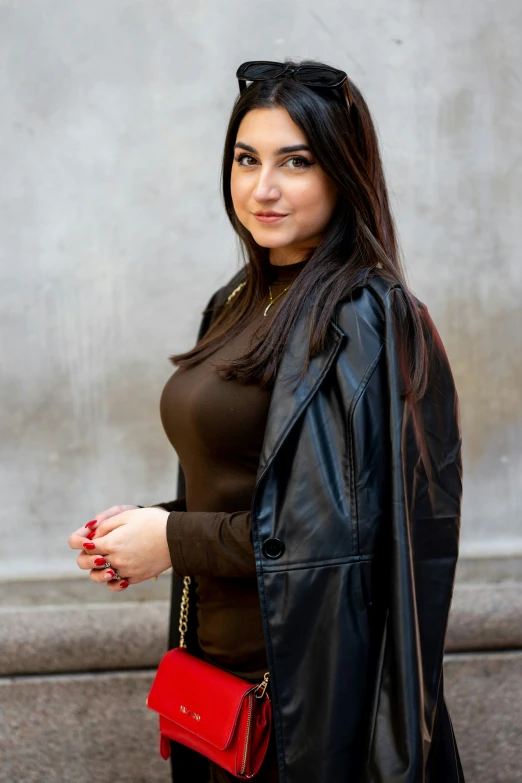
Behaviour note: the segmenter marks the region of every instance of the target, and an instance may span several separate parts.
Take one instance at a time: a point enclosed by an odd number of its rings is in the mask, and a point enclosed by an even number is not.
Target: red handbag
[[[171,756],[170,740],[180,743],[205,756],[241,780],[252,778],[258,773],[267,751],[270,734],[272,715],[271,701],[267,692],[269,673],[265,674],[262,682],[255,685],[194,656],[187,652],[184,637],[187,630],[190,577],[185,577],[179,622],[180,640],[179,647],[171,650],[162,657],[147,699],[147,707],[159,713],[160,753],[165,760]]]

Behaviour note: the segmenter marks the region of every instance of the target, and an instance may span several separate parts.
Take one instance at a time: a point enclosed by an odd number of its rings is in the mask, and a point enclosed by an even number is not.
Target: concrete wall
[[[461,398],[465,445],[465,513],[462,542],[464,555],[522,552],[519,512],[521,501],[522,268],[519,217],[522,204],[522,158],[520,154],[522,41],[519,3],[514,0],[443,0],[365,3],[324,0],[318,12],[316,3],[198,3],[55,0],[8,0],[0,7],[0,224],[2,377],[0,414],[2,575],[15,578],[75,574],[74,559],[65,544],[69,532],[112,503],[154,503],[174,497],[176,458],[161,428],[158,407],[161,390],[172,369],[166,357],[193,344],[200,313],[211,292],[238,268],[235,242],[219,199],[219,166],[226,122],[237,88],[235,69],[244,59],[316,56],[347,70],[366,94],[380,130],[399,228],[414,290],[429,305],[450,354]]]

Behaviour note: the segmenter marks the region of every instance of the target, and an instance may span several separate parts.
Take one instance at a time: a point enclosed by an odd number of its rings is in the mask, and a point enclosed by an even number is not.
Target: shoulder
[[[388,281],[382,277],[372,277],[363,285],[354,290],[350,296],[340,301],[337,308],[334,320],[336,326],[350,339],[357,334],[360,343],[376,349],[385,341],[386,327],[389,314],[389,303],[391,291],[399,284]]]
[[[234,274],[225,285],[214,291],[201,314],[201,319],[198,331],[197,340],[199,342],[207,331],[234,289],[246,279],[246,268],[242,267],[239,271]]]
[[[428,400],[436,400],[436,404],[447,404],[444,400],[456,400],[457,393],[449,358],[439,332],[426,305],[401,283],[390,281],[382,277],[374,277],[354,293],[353,298],[340,303],[336,325],[346,336],[344,351],[351,364],[366,369],[361,374],[362,378],[367,375],[368,369],[382,362],[387,369],[388,382],[394,377],[402,387],[402,375],[405,366],[414,356],[416,372],[424,366],[426,385],[423,392]]]
[[[423,355],[434,370],[436,366],[440,371],[441,363],[447,365],[448,361],[442,341],[426,305],[401,283],[378,276],[371,278],[338,305],[336,316],[332,321],[334,328],[345,336],[343,351],[349,363],[360,367],[363,374],[380,359],[385,364],[395,365],[406,357],[415,356],[418,363]]]
[[[384,341],[387,329],[393,320],[396,326],[400,326],[401,315],[404,311],[407,298],[415,304],[421,315],[429,319],[428,311],[426,305],[403,286],[399,281],[393,281],[377,275],[368,279],[366,283],[354,291],[350,297],[340,302],[337,309],[336,324],[340,329],[348,335],[353,332],[353,328],[370,330],[381,336]]]
[[[224,304],[229,296],[236,287],[246,280],[246,267],[244,266],[239,270],[229,279],[227,283],[216,290],[212,295],[207,306],[208,307],[214,307],[218,308]]]

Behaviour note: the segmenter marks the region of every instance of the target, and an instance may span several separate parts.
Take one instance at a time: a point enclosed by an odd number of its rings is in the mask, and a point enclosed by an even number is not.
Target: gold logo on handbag
[[[194,720],[199,721],[202,717],[196,713],[193,712],[183,705],[180,705],[180,711],[185,714],[193,718]]]

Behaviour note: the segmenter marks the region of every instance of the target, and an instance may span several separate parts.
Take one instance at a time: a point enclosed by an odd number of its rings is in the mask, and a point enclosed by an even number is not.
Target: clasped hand
[[[81,550],[76,562],[81,570],[90,570],[90,578],[95,582],[106,584],[111,590],[118,591],[125,588],[130,584],[137,584],[161,573],[171,567],[170,555],[166,535],[166,523],[169,513],[161,508],[139,508],[135,506],[115,506],[98,515],[89,523],[75,531],[68,539],[68,544],[72,549]],[[103,568],[106,562],[110,562],[110,568]],[[115,579],[115,573],[121,577],[119,581]]]

